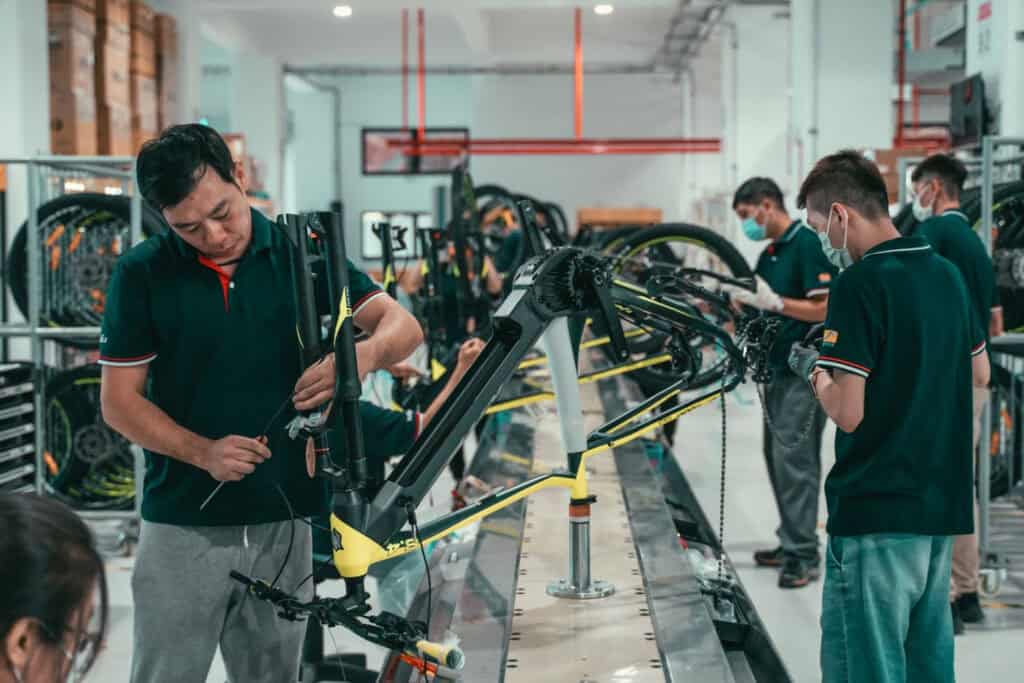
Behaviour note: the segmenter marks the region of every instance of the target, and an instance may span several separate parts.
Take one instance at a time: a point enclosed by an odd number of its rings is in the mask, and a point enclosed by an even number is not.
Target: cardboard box
[[[72,92],[93,95],[95,91],[95,76],[94,39],[93,34],[82,31],[70,25],[60,25],[49,28],[49,60],[51,92]]]
[[[48,0],[48,5],[71,5],[76,6],[90,13],[94,13],[96,9],[97,0]]]
[[[97,151],[97,134],[96,103],[93,93],[83,94],[69,92],[50,92],[51,152],[60,155],[95,155]]]
[[[47,6],[47,22],[51,30],[58,27],[71,27],[89,34],[95,33],[96,20],[91,10],[78,4],[73,4],[69,2],[56,2],[50,1]]]
[[[148,141],[157,138],[159,134],[158,130],[134,129],[132,131],[132,148],[131,155],[137,155],[142,146]]]
[[[152,33],[146,33],[133,29],[131,33],[131,63],[130,68],[132,72],[155,78],[158,74],[155,37]]]
[[[158,105],[158,128],[162,130],[181,121],[177,121],[178,105],[178,98],[176,90],[172,91],[166,90],[160,93]]]
[[[157,48],[159,53],[170,52],[177,54],[177,36],[176,21],[172,16],[164,14],[157,14],[155,20],[155,33],[157,40]]]
[[[157,127],[158,98],[155,78],[133,73],[129,77],[130,87],[130,105],[134,117],[139,117],[143,123],[138,126],[151,130]]]
[[[125,32],[130,31],[130,0],[96,0],[96,18],[98,22],[104,22],[110,26],[116,27]]]
[[[114,45],[126,52],[130,53],[131,45],[131,32],[127,27],[109,23],[102,21],[98,21],[96,26],[97,28],[96,41],[97,45],[101,43]]]
[[[128,106],[110,105],[99,103],[97,108],[98,154],[118,156],[128,156],[134,154],[132,127],[132,112]]]
[[[865,155],[874,160],[885,182],[890,205],[899,201],[899,188],[904,181],[899,174],[899,161],[903,158],[926,158],[930,153],[929,148],[914,148],[906,147],[897,149],[881,149],[869,150]]]
[[[130,14],[130,23],[132,31],[140,31],[152,35],[155,31],[155,12],[146,4],[137,0],[132,0]]]
[[[130,57],[128,49],[117,42],[101,42],[98,38],[96,44],[96,62],[95,71],[96,95],[98,103],[116,105],[127,108],[131,105],[130,92],[129,71]]]

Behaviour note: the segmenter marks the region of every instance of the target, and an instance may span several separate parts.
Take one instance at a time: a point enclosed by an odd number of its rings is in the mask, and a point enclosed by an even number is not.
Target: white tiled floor
[[[761,450],[760,408],[751,384],[745,384],[732,394],[727,405],[729,430],[728,440],[725,545],[738,570],[739,574],[795,683],[808,683],[820,680],[818,660],[820,629],[821,581],[797,590],[780,590],[775,571],[754,567],[751,555],[754,549],[774,546],[778,517],[768,480]],[[676,439],[676,455],[708,518],[718,520],[720,472],[720,422],[718,404],[711,404],[684,418],[679,424]],[[1024,629],[994,631],[971,631],[956,639],[956,679],[962,683],[987,683],[999,681],[1019,681],[1024,664]],[[834,425],[827,428],[823,453],[823,476],[834,463],[833,435]],[[825,503],[822,495],[820,520],[825,520]]]
[[[755,548],[773,546],[777,516],[761,453],[760,411],[749,383],[732,394],[728,403],[729,419],[726,525],[725,543],[744,584],[795,682],[808,683],[819,680],[818,656],[821,583],[795,591],[779,590],[775,571],[754,568],[750,555]],[[676,438],[678,458],[709,519],[718,518],[720,427],[718,404],[711,404],[681,420]],[[973,683],[1020,680],[1024,664],[1024,630],[971,631],[957,639],[957,677],[960,682]],[[113,621],[108,646],[89,680],[105,683],[127,681],[130,662],[132,626],[130,580],[132,560],[119,559],[108,562]],[[369,649],[340,629],[336,629],[327,640],[327,651]],[[446,472],[435,488],[439,509],[447,503],[451,482]],[[833,464],[832,427],[828,428],[822,464],[825,472]],[[218,656],[209,675],[208,683],[222,683],[226,677]],[[369,658],[372,666],[380,665],[383,653],[374,650]],[[370,586],[370,592],[376,594],[376,586]],[[426,520],[437,513],[422,515]]]

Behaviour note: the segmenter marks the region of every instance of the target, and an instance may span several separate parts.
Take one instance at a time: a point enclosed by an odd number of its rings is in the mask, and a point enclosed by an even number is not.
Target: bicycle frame
[[[338,221],[322,215],[318,242],[325,244],[329,260],[329,284],[335,308],[334,324],[337,379],[333,426],[344,431],[347,447],[342,464],[333,462],[329,453],[319,456],[317,472],[327,472],[334,481],[330,521],[333,563],[346,584],[346,598],[303,604],[273,588],[233,573],[234,578],[247,583],[257,595],[283,606],[285,615],[306,611],[327,623],[341,623],[369,641],[395,648],[415,648],[445,662],[448,650],[424,640],[424,633],[392,614],[370,618],[370,625],[359,620],[369,609],[363,583],[370,566],[414,551],[544,489],[558,488],[568,490],[571,527],[570,579],[561,581],[575,597],[594,597],[589,564],[589,513],[594,500],[590,495],[585,464],[590,457],[631,441],[702,406],[719,399],[741,381],[748,361],[727,332],[696,314],[688,304],[662,296],[651,296],[641,288],[612,280],[606,259],[573,247],[559,249],[523,264],[511,292],[494,315],[493,332],[474,364],[386,481],[376,490],[368,475],[355,404],[359,396],[342,233]],[[402,530],[476,422],[539,340],[549,360],[567,470],[541,475],[506,490],[496,490],[467,507],[422,525],[418,534]],[[587,435],[584,426],[575,356],[568,325],[569,317],[606,314],[611,302],[620,317],[669,331],[697,331],[714,339],[726,353],[729,365],[718,388],[664,411],[662,405],[686,391],[686,377]],[[316,312],[301,300],[308,287],[309,272],[295,272],[300,329],[313,330],[311,323],[300,319]],[[293,246],[301,252],[310,246],[303,229],[296,233],[294,221],[287,221]],[[611,340],[624,341],[613,310],[613,320],[604,319]],[[292,258],[295,264],[311,262],[308,255]]]

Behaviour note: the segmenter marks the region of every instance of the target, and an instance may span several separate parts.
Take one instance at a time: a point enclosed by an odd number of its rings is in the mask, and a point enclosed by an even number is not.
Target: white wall
[[[894,66],[895,32],[893,0],[874,0],[870,3],[850,2],[846,0],[794,0],[791,4],[794,125],[799,145],[792,150],[798,173],[806,174],[817,159],[844,148],[890,148],[894,133],[894,119],[891,101]]]
[[[602,155],[598,156],[476,156],[471,161],[476,183],[494,182],[540,198],[559,202],[574,225],[578,208],[606,206],[647,207],[662,209],[666,220],[679,220],[682,213],[683,157],[679,155]],[[482,137],[573,137],[573,89],[571,76],[487,76],[475,78],[472,135]],[[584,83],[583,137],[679,137],[683,135],[682,90],[669,76],[607,76],[586,76]]]
[[[334,159],[334,99],[330,93],[318,90],[294,77],[286,77],[286,102],[287,108],[283,192],[281,206],[283,212],[294,213],[328,209],[330,202],[336,198]]]
[[[985,80],[986,98],[999,133],[1004,136],[1024,136],[1024,66],[1024,41],[1017,38],[1018,33],[1024,30],[1024,3],[1019,0],[994,0],[984,3],[980,0],[970,0],[967,4],[966,71],[968,75],[981,74]],[[979,9],[986,3],[991,10],[990,15],[983,19]]]
[[[245,133],[248,153],[264,165],[264,187],[275,202],[280,202],[282,195],[282,169],[284,154],[284,97],[282,65],[278,59],[247,51],[239,54],[235,64],[234,78],[235,96],[232,112],[233,132]]]

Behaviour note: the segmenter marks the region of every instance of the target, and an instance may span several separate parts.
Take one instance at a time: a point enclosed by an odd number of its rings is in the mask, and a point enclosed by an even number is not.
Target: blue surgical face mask
[[[742,221],[742,228],[746,236],[753,241],[760,241],[767,238],[766,227],[758,224],[753,214]]]
[[[829,238],[829,233],[831,225],[832,209],[830,206],[826,229],[824,233],[816,233],[821,243],[822,249],[826,257],[834,267],[841,271],[849,267],[853,264],[853,260],[846,246],[848,235],[848,224],[844,230],[843,248],[837,249],[833,247]]]

